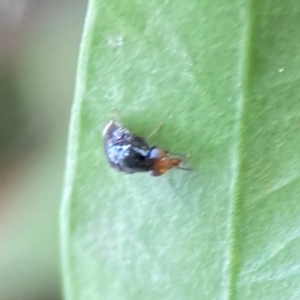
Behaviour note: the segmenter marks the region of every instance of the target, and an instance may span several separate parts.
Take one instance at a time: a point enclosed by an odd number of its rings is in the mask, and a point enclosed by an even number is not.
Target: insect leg
[[[162,128],[163,124],[161,121],[156,128],[148,135],[147,139],[148,139],[154,135]]]

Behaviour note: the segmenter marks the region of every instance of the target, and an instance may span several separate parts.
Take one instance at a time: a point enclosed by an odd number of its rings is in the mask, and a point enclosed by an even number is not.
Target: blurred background
[[[54,300],[61,299],[58,223],[60,202],[64,171],[68,124],[73,93],[76,67],[79,46],[87,1],[71,0],[0,0],[0,300]]]

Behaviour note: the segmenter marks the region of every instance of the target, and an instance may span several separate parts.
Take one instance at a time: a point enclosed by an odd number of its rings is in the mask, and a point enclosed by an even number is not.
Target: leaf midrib
[[[232,194],[229,213],[229,241],[230,239],[228,257],[229,265],[228,269],[229,273],[227,297],[225,299],[232,300],[236,299],[237,293],[236,289],[237,285],[239,268],[240,264],[238,247],[239,243],[239,234],[238,229],[240,226],[241,221],[238,213],[241,211],[241,204],[243,196],[243,182],[242,178],[243,168],[243,159],[242,154],[244,150],[244,141],[246,125],[245,122],[245,114],[247,102],[249,99],[249,91],[251,68],[253,29],[253,22],[251,17],[253,10],[254,0],[248,0],[244,15],[244,28],[241,37],[241,44],[240,67],[237,69],[241,70],[240,83],[239,90],[240,88],[239,98],[237,102],[237,112],[236,139],[233,162],[234,168],[233,177],[231,186]]]

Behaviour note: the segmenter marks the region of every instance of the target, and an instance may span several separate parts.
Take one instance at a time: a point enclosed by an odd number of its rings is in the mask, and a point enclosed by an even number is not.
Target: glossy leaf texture
[[[77,83],[71,123],[65,187],[61,218],[62,258],[66,300],[115,300],[268,299],[273,300],[300,299],[300,39],[300,2],[296,0],[279,1],[177,0],[170,1],[150,0],[94,0],[89,3],[79,62]],[[157,179],[144,174],[125,175],[110,169],[104,155],[101,132],[105,124],[113,117],[112,108],[117,109],[123,124],[133,132],[145,137],[162,121],[164,128],[150,139],[149,143],[175,152],[188,153],[193,171],[171,171]]]

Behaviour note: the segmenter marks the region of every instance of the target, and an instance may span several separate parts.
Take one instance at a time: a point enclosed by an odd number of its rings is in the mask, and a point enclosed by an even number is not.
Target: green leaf
[[[61,218],[63,271],[66,299],[150,300],[231,299],[299,299],[300,261],[300,98],[300,4],[298,0],[272,1],[187,0],[159,1],[116,0],[104,1],[90,1],[82,44],[75,99],[72,116],[65,189]],[[189,154],[194,171],[171,171],[161,177],[153,178],[145,174],[126,175],[110,169],[103,153],[102,128],[112,116],[111,111],[113,107],[118,110],[124,125],[137,135],[146,136],[162,121],[165,127],[148,141],[165,149]]]

